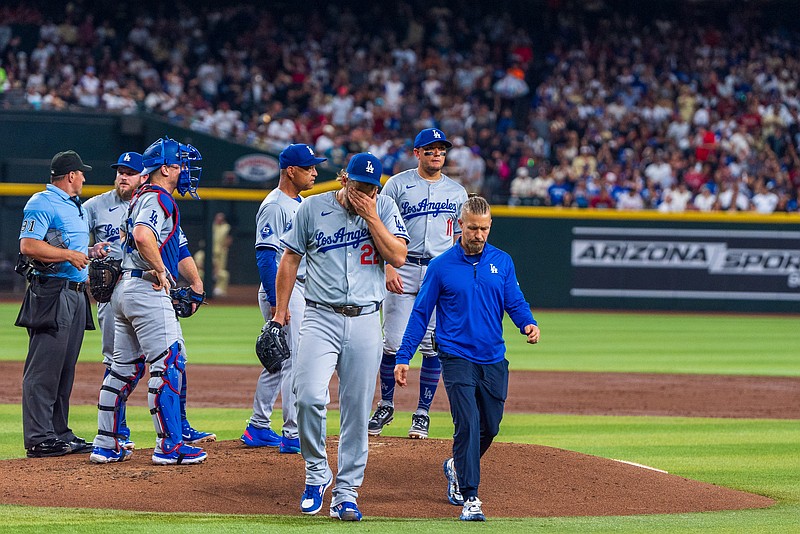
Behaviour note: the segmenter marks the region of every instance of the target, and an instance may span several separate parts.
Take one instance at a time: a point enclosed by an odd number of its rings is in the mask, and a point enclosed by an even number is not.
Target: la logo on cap
[[[131,158],[130,153],[126,153],[124,158],[123,160],[127,162],[131,160]]]
[[[307,145],[306,147],[311,155],[314,156],[314,152],[312,148],[311,147]]]
[[[374,172],[374,168],[371,162],[372,161],[367,161],[366,169],[365,169],[367,173],[373,174]]]
[[[441,138],[441,135],[439,131],[435,129],[433,129],[432,132],[433,132],[433,136],[437,139]]]

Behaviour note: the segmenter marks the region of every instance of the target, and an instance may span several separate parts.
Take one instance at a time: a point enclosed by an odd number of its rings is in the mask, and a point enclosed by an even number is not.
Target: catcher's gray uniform
[[[410,238],[406,263],[396,270],[403,281],[403,294],[388,293],[384,305],[384,353],[395,355],[399,347],[415,300],[430,260],[452,247],[455,237],[461,233],[458,221],[460,210],[467,197],[465,188],[442,173],[440,180],[430,182],[422,178],[414,168],[394,175],[386,183],[380,194],[393,199],[398,206]],[[435,314],[431,320],[419,350],[424,357],[435,356],[431,337],[435,327]]]
[[[109,242],[108,258],[116,260],[122,260],[122,254],[120,236],[120,226],[127,213],[129,202],[124,200],[118,195],[117,190],[113,190],[93,197],[83,204],[84,209],[87,215],[90,232],[94,239],[94,243]],[[113,353],[114,325],[113,312],[110,302],[98,303],[98,320],[101,332],[103,362],[106,366],[110,366]]]
[[[386,294],[383,263],[364,219],[346,210],[336,199],[334,191],[307,198],[296,212],[292,228],[282,239],[284,246],[307,259],[306,305],[294,367],[294,388],[296,394],[301,447],[306,464],[306,485],[324,485],[333,477],[326,455],[326,405],[329,400],[329,382],[335,370],[339,376],[340,432],[337,475],[331,506],[346,502],[356,502],[358,486],[362,485],[368,452],[367,425],[381,354],[380,306]],[[408,240],[397,206],[387,197],[378,194],[376,201],[377,214],[391,234]]]
[[[279,373],[269,373],[263,368],[259,377],[253,403],[253,413],[250,419],[251,424],[260,428],[269,428],[272,412],[279,390],[282,398],[283,435],[290,439],[298,438],[295,397],[292,385],[292,369],[297,350],[300,328],[305,307],[304,286],[306,271],[305,260],[301,260],[297,275],[297,281],[292,292],[289,305],[290,321],[284,328],[292,357],[285,361]],[[301,203],[302,197],[292,198],[277,188],[268,194],[260,206],[257,216],[256,248],[267,247],[276,250],[275,258],[278,265],[285,249],[280,241],[282,236],[291,229],[293,219]],[[263,286],[259,290],[259,306],[265,322],[272,318],[271,306]]]

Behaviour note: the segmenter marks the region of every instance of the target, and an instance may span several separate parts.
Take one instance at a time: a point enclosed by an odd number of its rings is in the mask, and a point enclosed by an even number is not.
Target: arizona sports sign
[[[571,248],[571,262],[573,269],[572,296],[583,297],[683,299],[760,300],[800,301],[800,232],[784,231],[574,227]]]

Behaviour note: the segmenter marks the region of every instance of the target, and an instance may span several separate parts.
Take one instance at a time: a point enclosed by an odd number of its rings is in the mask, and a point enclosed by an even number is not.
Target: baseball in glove
[[[206,304],[206,293],[196,293],[191,287],[186,286],[169,290],[172,301],[173,308],[175,309],[177,316],[182,318],[189,317],[199,309],[202,304]]]
[[[261,333],[257,339],[255,348],[257,356],[268,373],[274,374],[281,370],[283,362],[290,357],[290,352],[282,326],[278,322],[270,321],[263,326]]]
[[[91,260],[88,268],[89,286],[90,291],[94,299],[100,303],[110,302],[113,291],[121,274],[121,261],[107,258]]]

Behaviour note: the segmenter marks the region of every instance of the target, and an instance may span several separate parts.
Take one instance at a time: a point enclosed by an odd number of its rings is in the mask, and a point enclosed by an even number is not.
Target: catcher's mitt
[[[89,286],[90,291],[94,299],[98,302],[105,303],[110,301],[113,292],[121,273],[121,261],[112,259],[105,258],[91,260],[88,268]]]
[[[283,362],[290,357],[290,352],[282,326],[277,322],[271,321],[262,326],[262,332],[257,339],[255,350],[260,361],[268,373],[275,373],[281,370]]]
[[[198,293],[187,286],[169,290],[172,301],[172,304],[178,317],[189,317],[199,309],[202,304],[206,304],[206,293]]]

